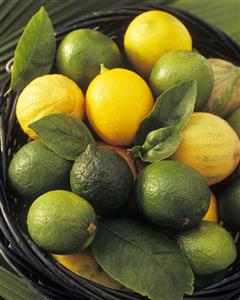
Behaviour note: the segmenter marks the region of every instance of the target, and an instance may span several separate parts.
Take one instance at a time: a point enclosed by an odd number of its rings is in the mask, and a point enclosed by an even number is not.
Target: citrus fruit
[[[236,133],[226,121],[215,115],[203,112],[196,113],[193,113],[191,120],[183,130],[182,133],[182,140],[179,147],[172,157],[174,159],[182,162],[192,167],[201,173],[208,183],[210,185],[220,182],[231,174],[237,166],[239,162],[240,152],[240,142]]]
[[[222,193],[221,193],[219,201],[219,215],[220,219],[224,222],[224,224],[230,227],[231,229],[238,230],[240,229],[240,179],[239,177],[236,179],[228,185]]]
[[[56,113],[68,114],[82,119],[84,117],[85,105],[85,100],[82,91],[74,81],[60,74],[52,74],[50,75],[45,75],[37,78],[30,82],[24,89],[19,96],[16,108],[16,116],[24,132],[31,138],[36,138],[36,134],[27,126],[30,124],[40,119],[45,116]]]
[[[127,151],[125,148],[111,145],[109,144],[100,143],[99,145],[105,147],[106,147],[115,151],[123,157],[126,161],[131,170],[134,181],[136,180],[137,176],[137,172],[135,167],[134,162],[130,154],[129,155]],[[127,216],[131,214],[136,213],[136,207],[134,199],[132,198],[128,205],[123,211],[122,213]],[[141,166],[138,166],[138,170],[140,167]]]
[[[191,266],[195,274],[199,275],[215,273],[225,269],[232,264],[235,260],[237,256],[236,246],[235,245],[233,239],[228,231],[219,225],[215,223],[207,221],[202,221],[200,225],[194,228],[184,231],[178,233],[174,238],[177,243],[182,250]]]
[[[227,119],[227,121],[235,131],[238,135],[240,138],[240,108],[239,108],[231,114]]]
[[[186,51],[171,51],[162,56],[156,63],[153,68],[151,73],[150,80],[150,85],[156,96],[159,96],[160,94],[168,89],[185,81],[192,80],[196,80],[197,86],[197,97],[195,106],[195,110],[199,110],[208,100],[213,88],[214,78],[213,72],[211,67],[207,60],[201,55],[199,53]]]
[[[153,108],[154,102],[151,92],[147,84],[140,76],[133,72],[125,69],[117,68],[116,69],[108,70],[97,76],[89,85],[86,96],[86,110],[88,119],[91,125],[96,132],[106,143],[125,146],[132,143],[141,122]]]
[[[170,228],[177,229],[189,228],[199,223],[208,210],[210,198],[210,191],[207,184],[200,174],[190,167],[178,162],[165,160],[167,161],[155,162],[144,168],[144,169],[140,174],[136,182],[135,193],[135,198],[137,206],[141,213],[148,219],[157,225]]]
[[[71,192],[60,190],[56,190],[45,193],[34,201],[29,210],[27,218],[27,223],[29,234],[35,243],[46,251],[58,254],[68,254],[77,252],[88,247],[91,243],[95,236],[97,223],[95,211],[92,207],[86,200]]]
[[[125,159],[129,166],[131,170],[134,180],[137,178],[137,172],[134,163],[134,161],[130,154],[128,154],[127,150],[125,148],[111,145],[109,144],[100,143],[99,146],[106,147],[115,151],[119,154]]]
[[[154,11],[145,12],[136,17],[129,25],[125,34],[124,42],[124,46],[127,57],[136,70],[139,73],[146,78],[148,78],[154,64],[163,54],[173,50],[185,50],[192,51],[192,40],[189,32],[182,22],[172,15],[166,12],[154,10]]]
[[[210,202],[209,208],[208,210],[203,219],[203,220],[215,222],[217,223],[218,221],[218,215],[217,202],[215,197],[213,193],[211,191]]]
[[[14,156],[10,163],[8,173],[9,182],[13,190],[20,196],[26,199],[33,199],[48,191],[56,189],[65,189],[70,187],[69,177],[72,165],[72,163],[58,156],[38,140],[35,140],[24,145]]]
[[[65,255],[53,255],[56,260],[66,268],[78,275],[82,277],[97,283],[103,286],[118,290],[128,290],[119,283],[110,277],[100,266],[96,261],[89,248],[79,252],[75,254]]]
[[[237,109],[240,107],[240,70],[239,66],[236,66],[230,62],[222,59],[216,58],[209,58],[208,61],[212,68],[214,73],[214,87],[210,97],[203,110],[217,115],[223,118],[227,117]]]
[[[126,161],[116,151],[99,146],[90,144],[85,151],[76,160],[71,171],[70,178],[71,187],[73,192],[87,199],[93,206],[97,214],[107,216],[111,216],[116,214],[126,207],[131,198],[133,189],[133,177],[130,169]]]
[[[100,72],[100,65],[102,64],[109,69],[120,66],[121,62],[121,55],[117,46],[110,37],[98,31],[89,29],[79,29],[71,32],[64,37],[57,51],[56,59],[56,63],[58,71],[72,79],[79,84],[80,87],[85,89],[93,78]]]

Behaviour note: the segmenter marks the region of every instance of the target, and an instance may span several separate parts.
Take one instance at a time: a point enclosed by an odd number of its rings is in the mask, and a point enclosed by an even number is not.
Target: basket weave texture
[[[8,164],[13,155],[27,140],[16,121],[15,112],[15,106],[19,95],[11,93],[6,96],[6,92],[9,87],[9,79],[5,84],[0,94],[0,131],[1,153],[0,198],[0,249],[2,254],[7,261],[19,275],[25,279],[29,285],[48,299],[57,300],[138,300],[145,298],[136,294],[111,290],[98,285],[75,275],[50,258],[51,257],[36,246],[25,232],[18,225],[15,214],[16,206],[13,195],[7,184],[7,172]],[[181,10],[153,5],[141,7],[127,7],[113,11],[101,12],[97,12],[80,19],[73,24],[63,29],[56,34],[58,43],[68,33],[73,30],[81,28],[89,28],[96,29],[112,37],[123,51],[123,35],[127,26],[135,16],[144,11],[154,9],[160,9],[171,13],[181,20],[189,30],[193,39],[193,47],[197,49],[206,57],[216,57],[225,59],[230,61],[237,65],[240,65],[240,46],[222,31],[204,22],[196,16]],[[183,299],[201,300],[223,300],[232,299],[240,294],[240,263],[237,261],[224,280],[214,285],[197,292],[192,296],[187,296]]]

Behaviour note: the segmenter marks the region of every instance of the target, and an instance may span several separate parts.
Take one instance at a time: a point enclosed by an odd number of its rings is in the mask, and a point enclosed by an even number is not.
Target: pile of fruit
[[[16,107],[16,116],[21,127],[31,140],[16,152],[9,165],[8,174],[9,184],[22,206],[19,213],[22,225],[27,229],[33,241],[72,272],[105,286],[116,289],[131,290],[155,300],[175,300],[224,278],[237,258],[237,233],[240,228],[240,180],[237,169],[240,157],[240,73],[239,68],[226,61],[215,58],[207,59],[192,47],[192,38],[184,24],[171,14],[161,11],[144,12],[131,21],[124,34],[124,45],[117,45],[111,38],[96,30],[88,29],[78,29],[67,34],[57,47],[56,54],[53,29],[49,18],[43,8],[30,21],[16,49],[12,74],[11,88],[21,90]],[[33,30],[39,37],[35,48],[28,44]]]

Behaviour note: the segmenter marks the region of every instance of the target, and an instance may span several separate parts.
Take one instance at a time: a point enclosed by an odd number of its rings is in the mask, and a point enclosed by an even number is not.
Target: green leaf
[[[240,42],[240,33],[239,26],[236,26],[236,22],[238,22],[239,18],[239,0],[227,0],[229,1],[223,0],[214,1],[204,0],[179,0],[173,2],[172,6],[182,9],[194,14],[200,18],[211,24],[220,28],[231,36],[237,41]]]
[[[32,0],[18,1],[0,0],[1,5],[0,12],[0,63],[2,71],[0,69],[0,86],[7,77],[7,76],[3,69],[6,63],[2,58],[1,47],[6,44],[5,39],[7,39],[13,34],[15,35],[14,40],[15,44],[13,48],[9,48],[4,52],[4,56],[8,56],[10,59],[13,55],[13,52],[21,33],[31,15],[35,14],[42,4],[44,6],[50,15],[56,29],[62,29],[65,25],[69,24],[78,18],[94,11],[110,9],[126,5],[135,4],[136,0],[103,1],[95,0],[85,2],[73,1],[69,0],[66,2],[71,2],[71,6],[61,10],[62,6],[65,1],[53,0],[42,0],[36,1]],[[204,0],[180,0],[176,1],[172,0],[151,0],[151,3],[155,3],[163,5],[169,5],[177,7],[193,13],[204,20],[220,28],[232,36],[236,40],[240,43],[240,31],[236,23],[239,18],[239,4],[238,0],[229,1],[223,0],[214,1]],[[146,3],[146,0],[138,0],[139,5]],[[55,13],[56,7],[60,9],[59,13]],[[30,4],[26,7],[24,7],[23,2]]]
[[[190,267],[182,253],[175,243],[159,233],[159,232],[147,227],[142,224],[132,220],[131,219],[118,219],[105,221],[99,224],[99,229],[92,245],[92,252],[100,266],[112,277],[128,288],[129,288],[144,296],[148,296],[151,300],[182,299],[184,294],[192,294],[193,290],[193,282],[194,278]]]
[[[45,299],[41,297],[29,288],[24,282],[24,281],[15,275],[1,267],[0,268],[0,297],[2,296],[6,300],[41,300]]]
[[[53,114],[42,118],[30,124],[29,127],[34,130],[37,135],[46,146],[53,151],[58,155],[65,159],[74,160],[86,149],[87,145],[91,143],[96,143],[89,129],[81,120],[74,117],[68,115],[58,114]]]
[[[154,162],[162,160],[170,156],[175,153],[181,141],[181,133],[173,126],[162,128],[150,132],[147,136],[143,146],[136,146],[127,151],[135,158],[140,157],[142,161],[149,162]]]
[[[143,120],[137,132],[136,137],[136,144],[141,146],[144,142],[148,133],[152,131],[163,127],[174,126],[180,131],[187,123],[190,119],[194,110],[196,100],[197,92],[197,86],[195,80],[184,82],[171,88],[159,96],[152,110],[148,116]]]
[[[134,160],[140,158],[141,158],[141,154],[142,146],[138,145],[136,146],[135,146],[131,148],[127,149],[127,152],[131,155]]]
[[[19,41],[14,55],[14,59],[13,70],[11,74],[11,82],[10,89],[14,90],[21,89],[33,79],[39,76],[49,73],[51,69],[54,60],[56,48],[56,45],[54,33],[51,21],[47,13],[43,7],[32,17],[24,31]]]

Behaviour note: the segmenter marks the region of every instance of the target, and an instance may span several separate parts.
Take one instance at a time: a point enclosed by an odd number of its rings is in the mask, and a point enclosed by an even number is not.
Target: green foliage
[[[180,143],[181,139],[181,134],[173,125],[168,127],[160,128],[156,130],[151,131],[147,136],[145,141],[142,146],[136,146],[129,150],[128,151],[135,159],[140,157],[143,161],[148,162],[152,162],[161,160],[166,158],[172,155],[177,149]]]
[[[42,142],[50,149],[61,157],[68,160],[75,160],[86,148],[88,144],[95,142],[93,137],[91,133],[85,124],[81,120],[71,116],[59,114],[52,114],[52,115],[44,117],[28,126],[33,129]]]
[[[7,77],[5,70],[5,65],[13,56],[14,50],[26,24],[30,19],[39,9],[43,4],[48,12],[56,29],[57,30],[70,23],[76,19],[84,15],[93,11],[111,9],[117,6],[122,6],[132,4],[136,4],[136,0],[121,0],[117,1],[107,0],[103,1],[95,0],[90,0],[86,2],[81,2],[74,0],[63,1],[57,0],[38,0],[40,1],[30,0],[21,1],[15,0],[0,0],[0,87]],[[151,2],[162,4],[171,3],[173,6],[185,9],[197,15],[210,23],[220,27],[238,41],[240,41],[240,31],[238,26],[236,26],[236,22],[239,18],[239,0],[221,0],[217,1],[199,0],[180,0],[176,1],[172,0],[152,0]],[[42,299],[28,288],[21,279],[0,267],[0,285],[1,295],[7,300],[15,300],[30,299],[38,300]],[[138,0],[139,5],[150,1],[144,0]]]
[[[41,297],[33,291],[29,289],[27,285],[24,282],[24,281],[15,275],[1,267],[0,268],[0,296],[4,297],[7,300],[43,300],[43,298]]]
[[[136,144],[138,145],[143,143],[148,133],[161,127],[174,126],[180,131],[187,123],[190,119],[193,112],[196,100],[197,90],[196,81],[188,81],[180,84],[171,88],[160,95],[157,100],[151,112],[142,122],[140,126],[136,135]]]
[[[203,0],[176,0],[172,5],[177,8],[184,9],[194,14],[203,19],[207,22],[220,28],[231,36],[237,41],[240,42],[240,29],[237,23],[240,17],[240,7],[239,0],[219,0],[215,1]]]
[[[20,39],[15,51],[13,69],[11,75],[11,82],[10,89],[16,90],[21,89],[33,79],[41,75],[49,73],[51,69],[55,56],[55,52],[56,48],[55,39],[54,33],[51,21],[47,13],[43,7],[34,15],[26,27]]]
[[[114,220],[109,220],[99,224],[99,229],[93,242],[92,247],[93,254],[100,265],[109,275],[125,286],[153,300],[160,300],[173,299],[178,300],[183,299],[184,294],[192,294],[193,288],[193,275],[191,269],[184,256],[176,245],[170,240],[156,231],[130,219],[116,219]]]
[[[5,65],[13,56],[17,43],[27,23],[34,14],[39,10],[41,6],[44,6],[50,17],[53,23],[55,30],[58,30],[85,15],[92,12],[102,10],[107,10],[128,5],[136,4],[136,0],[118,0],[120,1],[106,0],[102,1],[96,0],[91,0],[79,3],[79,1],[73,0],[64,1],[58,0],[26,0],[22,1],[14,0],[1,0],[0,3],[0,74],[0,87],[7,77],[7,73],[5,71]],[[152,0],[153,3],[166,4],[174,2],[174,0]],[[147,0],[139,0],[137,4],[140,5],[151,1]]]
[[[7,76],[6,72],[4,72],[6,63],[11,59],[18,40],[26,24],[32,16],[43,4],[52,20],[56,30],[82,16],[93,11],[110,9],[121,6],[131,5],[136,3],[136,0],[121,0],[117,1],[107,0],[103,1],[95,0],[90,0],[86,2],[81,2],[74,0],[63,1],[57,0],[38,0],[40,1],[30,0],[21,1],[15,0],[1,0],[0,3],[0,61],[0,85],[3,83]],[[139,0],[137,4],[141,5],[148,2],[162,4],[171,4],[172,6],[187,10],[197,15],[210,23],[220,27],[238,41],[240,41],[240,31],[236,23],[239,18],[239,0],[220,0],[216,1],[200,0],[180,0],[176,1],[172,0]]]
[[[161,95],[158,98],[151,112],[141,123],[136,135],[136,146],[128,150],[135,159],[139,157],[146,162],[152,162],[164,159],[172,155],[177,149],[181,140],[181,130],[189,121],[194,110],[197,93],[197,86],[195,80],[181,83],[181,84],[167,90]]]

